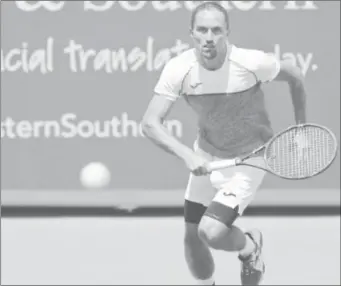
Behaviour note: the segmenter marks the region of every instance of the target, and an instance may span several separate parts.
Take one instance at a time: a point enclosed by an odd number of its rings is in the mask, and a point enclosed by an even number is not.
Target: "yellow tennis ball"
[[[109,170],[103,163],[97,162],[92,162],[87,165],[81,170],[80,175],[80,180],[82,184],[85,188],[94,189],[98,189],[106,187],[110,182],[111,178],[111,175]]]

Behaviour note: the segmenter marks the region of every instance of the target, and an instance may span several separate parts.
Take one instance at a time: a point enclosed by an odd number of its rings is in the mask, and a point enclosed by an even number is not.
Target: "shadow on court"
[[[2,251],[2,285],[135,285],[189,285],[194,283],[187,270],[183,256],[183,222],[181,217],[142,217],[112,217],[88,218],[5,218],[1,219]],[[340,285],[340,216],[322,217],[245,217],[240,219],[237,224],[243,228],[258,227],[264,232],[264,249],[267,265],[267,273],[263,284],[272,285]],[[218,285],[239,285],[239,263],[235,254],[227,254],[220,252],[213,253],[217,261],[216,274]]]

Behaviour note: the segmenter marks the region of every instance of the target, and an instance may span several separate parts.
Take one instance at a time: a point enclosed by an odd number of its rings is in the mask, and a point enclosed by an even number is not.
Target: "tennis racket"
[[[234,166],[242,165],[249,166],[264,170],[285,179],[297,180],[310,178],[323,172],[328,169],[336,158],[338,147],[338,143],[335,135],[330,130],[323,126],[312,124],[294,125],[277,134],[265,144],[244,157],[226,160],[222,160],[210,162],[207,167],[208,171],[211,172]],[[250,164],[246,161],[253,157],[263,155],[265,162],[265,167]]]

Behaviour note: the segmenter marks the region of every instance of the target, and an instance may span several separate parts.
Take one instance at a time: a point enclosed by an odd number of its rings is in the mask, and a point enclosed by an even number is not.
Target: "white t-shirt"
[[[200,148],[214,156],[225,158],[239,156],[249,152],[269,140],[273,134],[266,110],[265,111],[264,95],[260,87],[262,83],[270,82],[279,74],[280,64],[274,55],[257,50],[244,49],[232,46],[221,69],[211,71],[204,68],[198,62],[194,49],[189,50],[170,60],[164,68],[154,91],[161,96],[165,96],[171,100],[176,100],[183,97],[195,111],[198,115],[199,121],[199,127],[198,144]]]

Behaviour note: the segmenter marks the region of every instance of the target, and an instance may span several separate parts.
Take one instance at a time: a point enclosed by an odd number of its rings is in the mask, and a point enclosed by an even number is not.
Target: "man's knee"
[[[198,228],[198,234],[201,240],[208,244],[211,247],[218,250],[222,248],[222,241],[227,239],[228,233],[231,230],[226,225],[219,221],[213,218],[207,216],[203,216]]]
[[[185,239],[188,240],[196,239],[198,236],[198,225],[193,223],[190,223],[186,222],[185,225]]]
[[[212,218],[207,216],[203,216],[199,225],[198,224],[186,223],[185,226],[185,234],[184,238],[185,242],[185,245],[192,245],[205,243],[213,247],[218,245],[220,240],[225,238],[229,230],[230,229],[220,222]]]
[[[214,249],[222,249],[224,244],[225,246],[229,238],[229,234],[233,228],[233,224],[238,216],[238,209],[233,209],[224,205],[215,202],[211,202],[213,203],[209,206],[201,220],[199,225],[198,230],[199,237]]]
[[[198,224],[190,223],[185,222],[185,231],[184,240],[185,248],[194,249],[192,248],[197,249],[197,247],[201,247],[206,244],[205,243],[199,236],[198,228]]]

